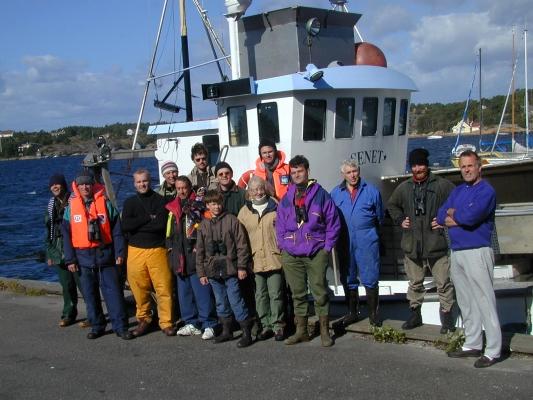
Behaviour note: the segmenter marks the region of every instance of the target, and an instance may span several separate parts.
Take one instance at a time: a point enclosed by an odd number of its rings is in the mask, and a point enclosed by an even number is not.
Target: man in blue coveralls
[[[333,325],[335,330],[342,330],[359,319],[359,299],[358,288],[361,283],[365,287],[370,323],[374,326],[381,326],[381,322],[378,316],[378,304],[379,288],[378,284],[380,265],[379,240],[378,230],[384,218],[384,210],[381,195],[378,189],[361,178],[359,165],[353,160],[344,160],[340,169],[345,180],[331,191],[331,197],[340,211],[342,224],[341,236],[338,246],[340,260],[349,260],[345,286],[345,291],[350,312]]]

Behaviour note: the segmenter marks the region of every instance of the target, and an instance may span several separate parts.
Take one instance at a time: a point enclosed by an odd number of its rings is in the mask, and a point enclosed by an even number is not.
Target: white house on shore
[[[478,122],[460,120],[456,125],[452,127],[452,133],[457,134],[460,132],[463,133],[475,133],[479,132],[480,127]]]

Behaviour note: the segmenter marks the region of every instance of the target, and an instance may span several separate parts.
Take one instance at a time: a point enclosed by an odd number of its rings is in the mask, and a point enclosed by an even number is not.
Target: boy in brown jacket
[[[250,255],[244,229],[234,215],[228,213],[223,210],[223,195],[215,190],[209,190],[204,199],[205,203],[213,218],[202,220],[198,233],[197,240],[196,269],[202,285],[211,285],[216,301],[216,311],[223,328],[222,334],[215,338],[215,343],[220,343],[233,339],[232,326],[232,311],[242,330],[242,336],[236,346],[241,347],[246,347],[252,344],[251,329],[251,322],[249,318],[249,311],[244,301],[239,288],[239,281],[247,278],[247,267]]]

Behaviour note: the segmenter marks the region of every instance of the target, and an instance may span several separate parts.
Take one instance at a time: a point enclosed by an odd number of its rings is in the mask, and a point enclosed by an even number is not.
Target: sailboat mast
[[[528,90],[528,66],[527,61],[528,57],[527,52],[527,29],[524,29],[524,42],[525,62],[524,60],[525,66],[525,104],[526,126],[526,149],[529,154],[529,113]]]
[[[479,48],[479,122],[480,126],[479,127],[480,140],[481,142],[481,138],[483,126],[483,110],[482,89],[482,68],[481,70],[482,65],[481,48]]]
[[[183,70],[185,98],[186,117],[186,121],[192,121],[193,119],[192,101],[190,77],[188,44],[187,29],[186,17],[185,8],[185,4],[184,0],[180,0],[179,3],[180,14],[181,32],[181,43],[183,66]]]
[[[514,75],[513,73],[513,78],[511,82],[512,87],[511,106],[511,144],[511,151],[514,151],[514,108],[515,98],[514,93],[515,95],[514,82]],[[514,72],[516,60],[515,59],[515,51],[514,47],[515,31],[513,27],[513,63],[512,67]]]

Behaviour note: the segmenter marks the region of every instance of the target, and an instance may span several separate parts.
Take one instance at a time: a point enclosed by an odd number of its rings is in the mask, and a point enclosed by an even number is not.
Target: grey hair
[[[249,180],[248,182],[247,189],[248,195],[250,195],[251,190],[256,188],[258,187],[262,187],[265,189],[265,193],[269,196],[273,196],[275,193],[272,186],[269,182],[262,178],[256,175],[252,175]]]
[[[356,170],[360,170],[360,168],[358,164],[355,160],[351,159],[348,159],[343,161],[340,168],[342,174],[343,172],[344,174],[344,167],[352,167],[358,169]]]

